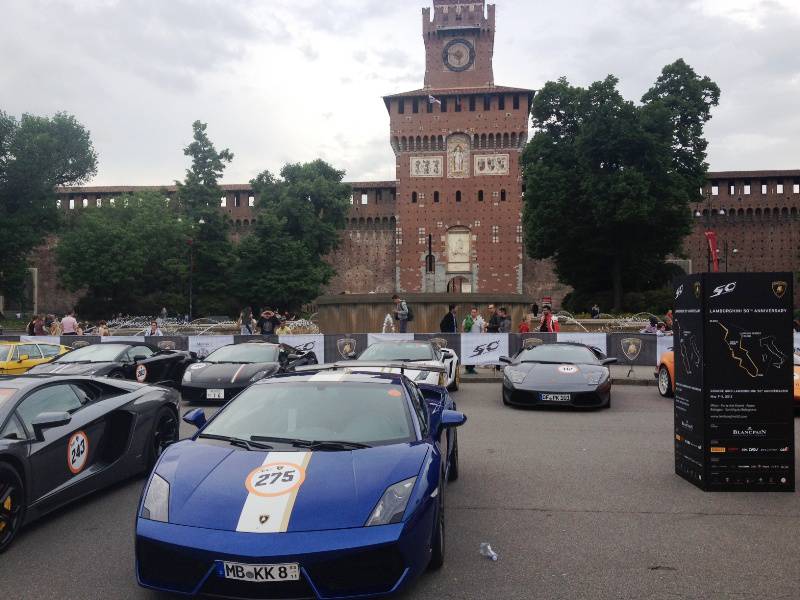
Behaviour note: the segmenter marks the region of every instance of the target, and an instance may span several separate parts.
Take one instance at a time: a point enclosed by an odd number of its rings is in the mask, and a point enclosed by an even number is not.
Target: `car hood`
[[[404,363],[407,367],[406,371],[410,373],[414,373],[426,370],[426,368],[432,367],[441,369],[445,366],[443,362],[434,360],[430,360],[426,361],[411,361]],[[353,369],[361,369],[367,372],[394,372],[399,373],[400,369],[394,368],[391,369],[383,367],[359,367],[359,361],[355,360],[350,363]],[[363,361],[367,364],[373,363],[370,361]],[[387,363],[391,363],[393,361],[386,361]]]
[[[80,375],[92,375],[110,371],[114,367],[119,363],[109,362],[75,363],[54,361],[52,362],[38,365],[29,370],[28,373],[39,374],[44,373],[73,376]]]
[[[185,381],[188,385],[218,384],[222,387],[233,385],[246,385],[253,376],[264,371],[269,375],[273,374],[279,370],[280,365],[274,362],[262,363],[230,363],[220,364],[201,362],[190,366],[187,371],[191,374],[191,381]]]
[[[608,368],[600,365],[580,364],[573,365],[568,363],[558,364],[532,363],[522,363],[509,366],[505,368],[525,372],[526,376],[522,382],[515,384],[517,388],[543,391],[583,391],[597,387],[597,376],[600,375],[603,381],[609,372]]]
[[[264,533],[313,531],[350,528],[363,526],[387,488],[393,484],[418,475],[428,452],[428,446],[422,443],[382,446],[352,451],[329,452],[285,451],[250,451],[207,440],[188,440],[171,446],[158,465],[157,473],[170,483],[169,521],[176,524],[222,530]],[[276,463],[289,463],[303,467],[305,478],[295,490],[275,496],[264,496],[253,493],[254,472],[263,466]]]

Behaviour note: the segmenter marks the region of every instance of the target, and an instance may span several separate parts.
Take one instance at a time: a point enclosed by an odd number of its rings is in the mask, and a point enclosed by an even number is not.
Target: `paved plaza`
[[[460,408],[471,420],[460,430],[461,478],[447,489],[447,558],[443,571],[427,574],[401,598],[408,599],[641,599],[755,599],[796,598],[800,583],[800,556],[797,538],[800,504],[797,494],[706,494],[673,475],[672,406],[651,387],[617,387],[611,411],[518,410],[502,408],[498,384],[469,384],[455,395]],[[25,529],[0,562],[0,578],[6,598],[36,599],[63,598],[99,599],[166,598],[136,587],[133,565],[134,515],[144,479],[136,479],[60,511]],[[500,556],[496,563],[479,555],[479,543],[488,541]],[[192,431],[184,424],[182,435]]]

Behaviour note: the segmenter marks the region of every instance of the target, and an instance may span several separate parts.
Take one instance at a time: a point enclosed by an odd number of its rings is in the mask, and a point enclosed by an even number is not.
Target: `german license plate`
[[[571,398],[570,394],[541,394],[541,400],[547,402],[570,402]]]
[[[208,389],[206,394],[207,399],[212,400],[224,399],[224,390],[220,389]]]
[[[218,574],[227,579],[257,583],[269,583],[287,581],[297,581],[300,577],[299,564],[294,563],[263,565],[256,565],[227,562],[217,562],[217,568]]]

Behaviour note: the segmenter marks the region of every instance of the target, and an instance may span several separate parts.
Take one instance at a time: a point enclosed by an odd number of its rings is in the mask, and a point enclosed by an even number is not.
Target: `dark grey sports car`
[[[228,401],[254,382],[277,373],[289,372],[300,366],[313,365],[317,364],[316,354],[311,351],[306,352],[288,345],[260,342],[248,342],[224,346],[210,353],[203,361],[189,366],[184,374],[181,388],[184,399],[191,402],[202,401]]]
[[[128,341],[95,344],[82,347],[60,356],[51,362],[33,367],[28,373],[37,374],[104,376],[120,379],[130,379],[145,383],[154,383],[175,387],[179,386],[186,368],[197,361],[196,355],[191,352],[162,348],[142,342]]]
[[[23,375],[19,376],[0,376],[0,553],[8,547],[22,526],[65,504],[151,468],[167,445],[178,439],[178,391],[171,389],[106,378]]]
[[[530,406],[556,405],[561,406],[609,408],[611,403],[611,390],[612,384],[609,366],[617,362],[616,358],[607,358],[600,350],[581,344],[567,342],[541,345],[530,348],[524,348],[512,358],[501,357],[501,362],[505,363],[503,381],[503,401],[505,405]]]

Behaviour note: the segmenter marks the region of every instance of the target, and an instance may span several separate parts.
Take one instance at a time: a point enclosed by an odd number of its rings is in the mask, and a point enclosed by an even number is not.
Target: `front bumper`
[[[507,380],[503,381],[503,397],[506,404],[517,406],[566,406],[578,408],[599,408],[608,405],[610,399],[611,385],[610,381],[594,389],[573,391],[555,390],[532,390],[522,389],[512,384]],[[570,394],[570,401],[548,401],[542,400],[542,394]]]
[[[233,598],[331,599],[375,596],[396,592],[425,569],[430,558],[431,529],[427,519],[418,520],[415,526],[410,523],[366,528],[273,534],[240,533],[161,523],[139,518],[137,522],[136,553],[137,578],[140,585],[157,590],[190,595],[206,595]],[[227,561],[249,564],[299,563],[301,572],[300,581],[262,584],[229,580],[217,574],[217,561]]]

